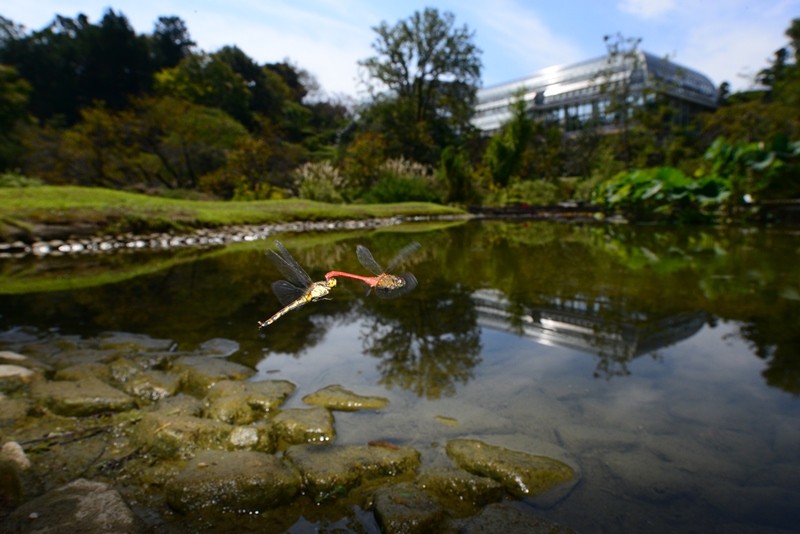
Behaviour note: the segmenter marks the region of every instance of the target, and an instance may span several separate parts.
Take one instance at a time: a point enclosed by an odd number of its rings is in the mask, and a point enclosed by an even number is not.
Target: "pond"
[[[271,240],[214,248],[0,259],[0,351],[12,348],[15,333],[24,332],[38,340],[88,338],[111,330],[171,340],[172,350],[190,351],[215,338],[235,341],[239,348],[227,359],[256,370],[251,380],[284,379],[298,386],[283,408],[304,407],[303,397],[333,383],[362,395],[386,397],[390,403],[378,410],[334,413],[337,445],[381,441],[418,449],[423,466],[448,465],[444,448],[449,439],[470,438],[505,448],[559,458],[576,468],[578,483],[558,500],[507,499],[508,505],[581,532],[765,531],[798,529],[800,519],[800,341],[800,233],[774,229],[669,228],[650,226],[543,223],[519,220],[406,224],[373,231],[275,235],[317,281],[330,269],[366,274],[355,256],[356,244],[366,245],[382,265],[412,240],[423,245],[403,266],[419,279],[417,289],[393,301],[369,295],[358,281],[341,279],[328,300],[312,303],[259,330],[257,325],[281,308],[269,285],[282,277],[266,256]],[[351,517],[346,521],[306,518],[295,523],[370,532]]]

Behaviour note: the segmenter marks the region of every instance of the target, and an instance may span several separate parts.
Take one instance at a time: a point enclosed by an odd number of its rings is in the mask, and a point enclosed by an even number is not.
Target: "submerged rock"
[[[443,524],[448,517],[445,511],[433,497],[410,483],[400,483],[376,490],[373,507],[377,519],[384,534],[426,534],[432,532],[440,532]]]
[[[536,496],[567,482],[574,482],[575,469],[564,463],[548,457],[529,454],[486,444],[477,440],[458,439],[447,442],[446,454],[460,467],[472,473],[489,477],[501,483],[509,492],[518,497]]]
[[[188,391],[202,396],[206,394],[211,386],[223,380],[244,380],[255,374],[254,370],[239,364],[222,359],[217,359],[200,356],[186,356],[175,360],[172,371],[183,376],[185,387]]]
[[[185,415],[167,415],[156,412],[152,412],[145,415],[138,425],[133,439],[148,452],[162,457],[187,457],[196,451],[205,449],[224,450],[231,447],[230,438],[234,427],[227,424],[207,419]]]
[[[166,398],[157,403],[152,412],[164,415],[175,416],[179,415],[194,416],[200,416],[203,406],[201,401],[193,397],[183,394],[179,394],[175,396]]]
[[[573,530],[544,519],[518,511],[500,503],[487,506],[479,514],[465,521],[458,531],[461,534],[480,534],[491,533],[514,534],[576,534]]]
[[[476,475],[459,468],[437,467],[425,471],[418,476],[417,484],[444,501],[459,506],[463,504],[473,506],[484,506],[489,503],[501,501],[504,491],[503,485],[490,478]]]
[[[414,471],[420,464],[420,453],[407,445],[394,448],[363,446],[325,446],[308,444],[289,447],[286,451],[284,457],[297,467],[302,475],[307,492],[314,500],[319,501],[342,491],[346,492],[369,480],[395,476]]]
[[[155,401],[177,394],[181,386],[181,377],[173,374],[168,373],[161,371],[149,370],[140,373],[128,379],[123,389],[130,394],[139,398]]]
[[[302,400],[307,404],[321,406],[332,410],[349,411],[355,411],[365,409],[379,409],[384,407],[389,402],[387,398],[374,396],[362,396],[345,389],[339,384],[328,386],[306,396]]]
[[[285,410],[275,416],[271,421],[275,426],[280,440],[288,444],[297,444],[317,442],[331,442],[335,436],[334,419],[330,411],[320,406],[308,409],[294,408]]]
[[[32,389],[32,396],[50,410],[59,415],[78,417],[87,416],[107,412],[118,412],[132,409],[136,407],[134,399],[125,393],[110,386],[95,378],[87,378],[82,380],[72,381],[58,381],[35,384]]]
[[[46,359],[48,363],[57,369],[61,369],[80,364],[89,363],[106,363],[112,361],[121,355],[117,350],[101,350],[86,348],[67,350],[53,354]]]
[[[13,425],[15,423],[20,419],[26,416],[28,412],[33,405],[32,402],[26,399],[12,399],[6,398],[0,394],[0,427]]]
[[[95,362],[75,364],[74,365],[64,368],[56,372],[53,378],[58,381],[66,380],[67,381],[76,381],[88,378],[96,378],[104,382],[110,382],[112,378],[111,368],[107,364]]]
[[[107,332],[100,334],[96,340],[97,346],[101,349],[120,349],[131,352],[136,351],[164,351],[168,349],[173,345],[173,341],[168,339],[156,339],[144,334],[137,334],[121,332]]]
[[[204,417],[218,421],[236,425],[242,425],[250,423],[255,420],[255,414],[244,395],[220,398],[214,401],[204,408],[203,413]]]
[[[201,344],[198,351],[210,357],[224,358],[232,355],[240,349],[240,346],[238,342],[232,340],[221,338],[214,338]]]
[[[271,411],[281,406],[288,396],[294,392],[296,385],[286,380],[268,380],[249,382],[222,380],[210,387],[204,400],[209,405],[219,399],[227,397],[239,397],[253,409],[264,411]]]
[[[301,488],[301,478],[297,471],[275,456],[258,452],[246,451],[225,452],[219,451],[201,451],[179,475],[166,484],[166,500],[171,507],[182,513],[186,513],[211,507],[219,511],[264,511],[290,502]]]
[[[66,485],[51,491],[17,508],[4,522],[4,531],[44,534],[55,534],[64,532],[79,533],[111,532],[125,534],[130,534],[144,532],[144,525],[123,500],[119,493],[106,484],[79,479]]]
[[[37,372],[22,366],[5,364],[0,364],[0,393],[10,393],[30,385],[38,380],[42,380],[42,376]]]

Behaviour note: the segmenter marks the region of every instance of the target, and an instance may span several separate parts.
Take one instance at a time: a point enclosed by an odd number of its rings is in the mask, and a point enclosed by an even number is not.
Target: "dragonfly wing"
[[[398,267],[412,254],[421,248],[421,245],[417,242],[412,242],[404,247],[394,258],[390,263],[387,268],[385,272],[390,272],[394,269]]]
[[[272,291],[280,301],[283,306],[287,306],[295,301],[305,294],[305,290],[302,289],[283,280],[280,280],[273,283],[271,286]]]
[[[371,272],[376,275],[380,275],[384,273],[383,269],[380,266],[375,260],[372,255],[370,251],[365,247],[361,245],[357,245],[357,256],[362,266]]]
[[[314,282],[307,273],[294,259],[285,247],[280,242],[276,240],[275,245],[278,250],[278,254],[274,251],[270,250],[270,258],[278,270],[292,283],[303,288],[307,288]]]
[[[409,272],[404,272],[393,276],[402,279],[403,283],[400,287],[382,287],[379,285],[374,286],[373,290],[378,297],[386,299],[394,299],[407,294],[417,287],[418,283],[417,280],[413,274]]]

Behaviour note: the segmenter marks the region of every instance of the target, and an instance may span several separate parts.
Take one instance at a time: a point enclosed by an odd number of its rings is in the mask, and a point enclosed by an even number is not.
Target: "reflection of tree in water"
[[[481,345],[476,313],[468,290],[439,279],[420,281],[420,286],[426,288],[423,296],[420,291],[393,301],[387,301],[371,298],[365,304],[366,318],[362,338],[364,353],[382,359],[377,368],[383,378],[378,382],[390,388],[396,386],[412,391],[419,396],[434,399],[455,394],[457,383],[466,384],[473,376],[473,368],[480,363]]]
[[[770,386],[779,388],[795,396],[800,396],[800,332],[797,327],[800,322],[800,306],[796,301],[792,302],[784,300],[782,305],[775,304],[781,312],[755,318],[740,326],[739,333],[750,345],[755,354],[766,362],[766,369],[762,371],[762,375]]]

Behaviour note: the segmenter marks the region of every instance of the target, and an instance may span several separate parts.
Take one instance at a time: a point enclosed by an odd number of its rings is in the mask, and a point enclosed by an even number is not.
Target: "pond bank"
[[[431,216],[400,216],[358,220],[336,221],[308,221],[259,225],[234,225],[216,229],[200,229],[190,234],[182,234],[174,232],[164,232],[144,234],[127,233],[116,235],[85,235],[80,224],[60,226],[56,232],[53,228],[41,231],[35,239],[26,241],[19,240],[12,243],[0,243],[0,257],[23,257],[31,254],[36,256],[97,253],[123,249],[165,249],[181,247],[202,247],[217,246],[241,242],[259,241],[275,234],[312,231],[316,232],[371,229],[411,222],[419,222],[437,220],[458,220],[470,218],[470,215],[433,215]]]

